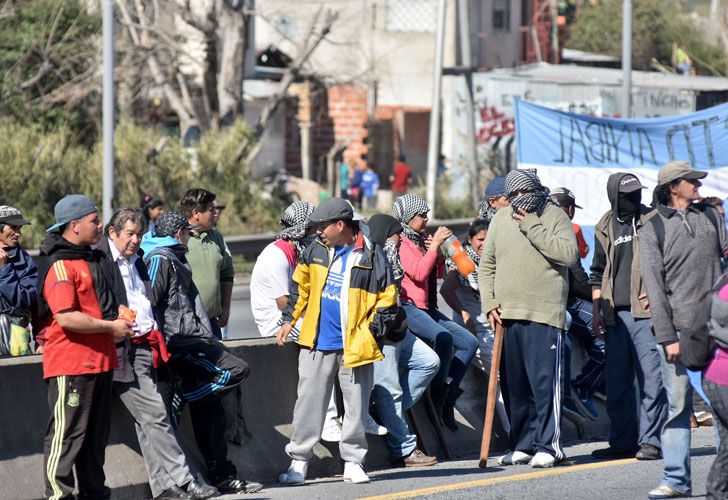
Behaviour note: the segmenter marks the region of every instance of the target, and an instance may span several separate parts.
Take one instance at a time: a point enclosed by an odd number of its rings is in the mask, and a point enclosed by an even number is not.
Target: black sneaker
[[[196,482],[195,480],[191,480],[187,485],[186,489],[187,493],[191,495],[191,498],[198,500],[203,500],[214,496],[218,496],[220,493],[216,488],[210,485],[203,482]]]
[[[661,450],[655,446],[647,443],[643,443],[640,448],[635,455],[635,459],[645,461],[654,460],[658,460],[662,457]]]
[[[615,448],[610,446],[610,447],[603,449],[594,450],[591,454],[592,458],[603,460],[612,460],[630,458],[634,458],[637,451],[637,448],[621,449]]]
[[[230,478],[220,482],[216,486],[221,494],[247,494],[259,492],[263,488],[263,484],[257,482],[240,480],[235,478]]]

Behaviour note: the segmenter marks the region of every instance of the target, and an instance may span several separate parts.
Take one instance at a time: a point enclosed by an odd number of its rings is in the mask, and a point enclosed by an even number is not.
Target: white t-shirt
[[[289,286],[295,266],[290,266],[284,252],[273,243],[270,243],[261,253],[257,259],[252,272],[250,287],[250,300],[252,313],[261,336],[266,337],[275,336],[279,329],[278,323],[282,314],[276,303],[276,299],[282,296],[290,295]]]

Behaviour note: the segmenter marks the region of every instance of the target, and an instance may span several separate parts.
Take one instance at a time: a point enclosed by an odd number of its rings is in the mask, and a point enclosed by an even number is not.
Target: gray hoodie
[[[640,234],[641,244],[640,262],[642,278],[646,287],[652,313],[653,325],[657,343],[668,344],[678,341],[677,331],[694,331],[707,317],[710,301],[706,297],[721,274],[720,259],[727,248],[725,225],[720,223],[716,226],[710,219],[706,212],[713,209],[716,221],[723,220],[714,207],[698,203],[691,205],[683,212],[661,205],[657,206],[658,215],[645,224]],[[661,222],[664,228],[663,245],[659,244],[656,227]]]

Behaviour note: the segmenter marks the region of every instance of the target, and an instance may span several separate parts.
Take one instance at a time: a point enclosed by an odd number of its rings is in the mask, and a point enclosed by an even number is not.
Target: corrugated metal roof
[[[545,62],[511,68],[498,68],[489,72],[489,77],[497,79],[524,79],[561,84],[581,84],[622,85],[622,69],[599,68],[573,65],[553,65]],[[702,92],[707,91],[728,91],[728,78],[718,77],[672,75],[655,72],[633,71],[632,76],[632,85],[638,87],[659,88]]]

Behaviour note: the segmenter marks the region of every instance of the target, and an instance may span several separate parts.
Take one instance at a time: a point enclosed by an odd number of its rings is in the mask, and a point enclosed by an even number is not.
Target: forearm
[[[61,328],[77,333],[84,334],[112,333],[112,326],[113,322],[105,320],[94,318],[79,311],[68,311],[54,314],[56,321]]]
[[[536,214],[531,213],[524,217],[519,226],[521,231],[536,249],[547,259],[557,265],[568,267],[573,266],[578,260],[578,249],[575,236],[571,227],[563,226],[559,224],[548,228]]]
[[[232,293],[233,287],[233,282],[221,282],[220,286],[221,298],[221,306],[223,310],[230,310]]]

